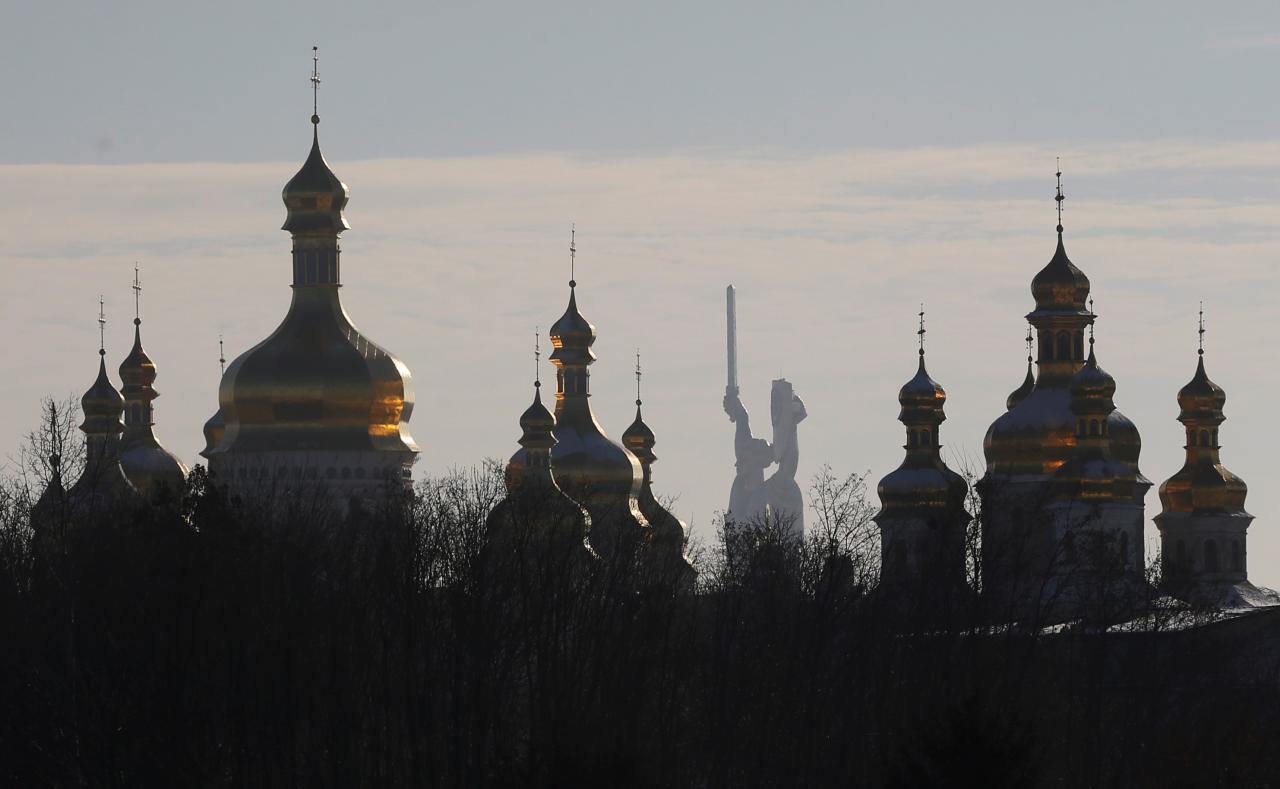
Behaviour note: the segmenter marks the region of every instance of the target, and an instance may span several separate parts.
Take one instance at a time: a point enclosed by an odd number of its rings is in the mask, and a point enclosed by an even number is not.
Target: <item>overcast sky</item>
[[[1196,303],[1206,301],[1208,372],[1228,393],[1223,462],[1251,485],[1251,577],[1280,585],[1280,499],[1268,483],[1275,477],[1276,265],[1280,249],[1280,117],[1273,94],[1280,63],[1280,7],[1273,3],[988,5],[977,11],[952,4],[785,4],[530,4],[303,4],[29,4],[9,10],[0,38],[6,105],[0,116],[0,332],[11,340],[0,397],[0,457],[36,422],[41,395],[81,394],[95,376],[97,294],[108,300],[108,358],[116,365],[129,349],[132,263],[142,266],[145,344],[159,367],[158,436],[189,463],[199,460],[200,426],[216,407],[218,334],[232,358],[271,332],[288,307],[290,264],[279,191],[305,157],[310,135],[310,46],[321,46],[321,138],[328,160],[352,190],[344,248],[344,301],[357,325],[408,363],[419,395],[411,430],[423,449],[419,475],[512,453],[530,393],[530,333],[560,316],[566,300],[568,224],[579,224],[579,305],[599,331],[592,403],[615,438],[632,418],[632,353],[644,353],[646,418],[658,436],[657,491],[679,496],[678,515],[704,529],[726,501],[732,474],[732,429],[723,413],[723,286],[738,286],[742,396],[763,427],[771,377],[787,376],[809,407],[800,435],[803,478],[828,462],[838,471],[890,472],[902,456],[895,392],[914,373],[915,311],[927,303],[929,369],[950,393],[942,439],[954,465],[980,465],[982,436],[1022,377],[1030,278],[1053,254],[1053,156],[1063,156],[1068,252],[1094,283],[1100,363],[1118,379],[1117,404],[1142,430],[1144,472],[1158,484],[1183,463],[1175,393],[1194,371]]]

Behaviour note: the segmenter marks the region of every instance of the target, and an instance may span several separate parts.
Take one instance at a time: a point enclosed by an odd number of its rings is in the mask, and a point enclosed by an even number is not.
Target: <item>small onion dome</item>
[[[1111,414],[1114,410],[1113,396],[1116,390],[1116,380],[1098,365],[1092,349],[1085,364],[1073,376],[1070,382],[1070,390],[1072,398],[1072,410],[1078,414]]]
[[[153,361],[143,349],[140,338],[140,321],[135,318],[135,338],[133,346],[129,354],[119,367],[119,373],[124,387],[152,387],[156,378],[156,369]]]
[[[1126,465],[1141,484],[1151,484],[1141,473],[1138,466],[1142,447],[1141,437],[1134,423],[1117,409],[1108,416],[1107,422],[1110,444],[1111,458]]]
[[[1194,378],[1178,392],[1177,399],[1181,410],[1179,421],[1201,420],[1221,423],[1225,418],[1222,412],[1226,399],[1225,391],[1209,379],[1206,373],[1202,356],[1201,355]]]
[[[1035,387],[1035,378],[1033,372],[1031,359],[1028,359],[1026,375],[1021,385],[1009,395],[1006,401],[1007,410],[1011,411],[1027,397]]]
[[[519,420],[523,435],[518,441],[520,447],[510,458],[505,469],[505,481],[509,492],[513,491],[524,478],[525,473],[529,466],[530,451],[547,451],[555,445],[556,439],[553,433],[555,425],[555,418],[542,403],[540,396],[540,384],[536,384],[534,402],[523,412]]]
[[[905,423],[913,423],[917,421],[940,422],[946,418],[943,412],[946,396],[943,387],[931,378],[926,369],[923,355],[920,355],[917,374],[900,389],[898,398],[901,408],[899,419]]]
[[[225,421],[222,409],[220,408],[207,420],[203,427],[203,433],[207,444],[200,454],[207,458],[214,449],[220,444],[225,433]]]
[[[1067,256],[1061,232],[1059,233],[1056,251],[1050,262],[1033,278],[1031,288],[1036,304],[1037,311],[1061,311],[1084,312],[1090,288],[1090,284],[1086,275],[1073,264]]]
[[[349,198],[349,188],[332,172],[319,148],[317,127],[309,156],[301,168],[285,186],[282,195],[288,214],[282,229],[294,233],[303,233],[311,231],[327,231],[339,233],[349,228],[342,212]]]
[[[551,327],[550,335],[554,348],[550,359],[569,365],[591,364],[596,358],[591,348],[596,339],[596,332],[594,326],[582,316],[577,307],[575,289],[571,283],[571,295],[566,311]]]
[[[1163,512],[1238,514],[1243,513],[1248,490],[1246,483],[1219,463],[1200,463],[1189,460],[1184,467],[1161,485],[1159,491]]]
[[[1055,474],[1054,481],[1058,496],[1068,499],[1101,502],[1126,499],[1134,493],[1133,487],[1136,477],[1128,464],[1115,457],[1109,450],[1111,443],[1106,431],[1110,429],[1109,417],[1114,411],[1113,397],[1116,387],[1115,379],[1098,365],[1092,349],[1085,364],[1070,380],[1071,408],[1081,423],[1080,430],[1087,430],[1088,443],[1079,443],[1072,456]],[[1082,432],[1078,435],[1083,442],[1086,434]]]
[[[555,425],[555,418],[543,404],[540,397],[540,387],[536,387],[534,401],[521,416],[519,422],[524,434],[519,441],[521,446],[527,449],[550,449],[556,442],[553,432]]]
[[[121,394],[110,382],[105,367],[105,358],[100,352],[100,365],[98,375],[95,381],[82,397],[81,402],[84,419],[81,429],[88,434],[99,434],[118,435],[124,428],[121,418],[124,408],[124,400]]]
[[[642,419],[640,401],[637,401],[637,408],[635,420],[623,433],[621,438],[623,445],[635,455],[642,465],[647,466],[656,460],[656,456],[652,450],[656,443],[655,435]]]

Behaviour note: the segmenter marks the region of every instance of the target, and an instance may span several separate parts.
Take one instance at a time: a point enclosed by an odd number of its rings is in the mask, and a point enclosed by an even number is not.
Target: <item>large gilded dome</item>
[[[356,330],[340,301],[338,234],[348,227],[342,213],[348,189],[331,171],[320,152],[317,136],[305,164],[284,189],[283,197],[288,213],[283,227],[293,234],[293,296],[289,311],[275,332],[231,363],[222,379],[218,398],[224,426],[218,445],[208,450],[210,458],[243,452],[367,452],[416,453],[418,449],[408,429],[414,398],[411,374],[403,362]]]
[[[1006,400],[1007,411],[992,423],[983,440],[988,472],[1008,477],[1051,475],[1071,457],[1076,447],[1076,420],[1071,408],[1070,380],[1084,364],[1083,341],[1085,327],[1093,322],[1095,316],[1087,307],[1090,280],[1068,259],[1060,226],[1053,259],[1034,276],[1031,288],[1036,310],[1026,315],[1039,337],[1038,374],[1033,378],[1029,369],[1023,385]]]
[[[223,438],[215,452],[242,451],[337,451],[370,450],[417,452],[408,424],[414,400],[410,371],[399,359],[357,332],[339,301],[336,288],[309,287],[294,289],[293,303],[285,319],[271,336],[233,361],[222,381],[219,398],[225,424]]]

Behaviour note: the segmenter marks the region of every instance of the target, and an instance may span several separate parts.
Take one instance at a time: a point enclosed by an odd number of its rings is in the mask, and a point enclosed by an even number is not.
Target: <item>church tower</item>
[[[998,607],[1040,593],[1040,584],[1061,550],[1054,525],[1057,517],[1051,507],[1056,495],[1051,477],[1074,455],[1078,443],[1077,418],[1072,408],[1071,378],[1085,365],[1085,331],[1096,319],[1088,305],[1090,280],[1068,257],[1063,239],[1061,171],[1058,175],[1056,201],[1058,206],[1057,245],[1050,262],[1033,277],[1031,288],[1036,308],[1025,316],[1036,335],[1036,375],[1029,391],[1017,390],[1006,402],[1007,410],[990,427],[983,442],[987,471],[977,487],[983,501],[983,590]],[[1149,485],[1138,469],[1141,442],[1134,424],[1116,409],[1107,416],[1111,458],[1125,466],[1135,479]]]
[[[415,395],[409,370],[399,359],[361,334],[353,325],[340,300],[340,234],[349,227],[343,213],[349,190],[327,165],[318,142],[319,114],[312,114],[313,143],[307,160],[282,191],[287,214],[283,227],[292,237],[292,303],[282,323],[269,337],[234,360],[227,368],[218,391],[223,424],[220,441],[205,450],[213,476],[236,491],[266,495],[320,488],[342,499],[374,497],[389,488],[407,488],[418,449],[408,429]],[[313,71],[313,85],[318,86],[318,73]]]
[[[585,509],[562,492],[553,475],[551,452],[556,443],[554,433],[555,419],[542,402],[540,376],[535,376],[533,402],[519,418],[522,433],[519,443],[521,448],[508,466],[506,480],[508,494],[490,513],[486,522],[490,545],[500,562],[537,560],[544,571],[562,567],[565,562],[588,562],[598,558],[586,543],[591,521]]]
[[[1069,385],[1071,410],[1075,418],[1075,445],[1069,458],[1053,475],[1051,488],[1052,544],[1056,547],[1049,559],[1048,573],[1043,583],[1044,599],[1038,602],[1049,608],[1069,612],[1099,605],[1109,607],[1142,600],[1143,564],[1144,497],[1150,483],[1115,455],[1110,417],[1114,410],[1115,379],[1097,363],[1091,327],[1088,359],[1072,377]]]
[[[640,395],[641,370],[639,355],[637,351],[635,372],[637,385],[636,410],[635,418],[622,435],[622,443],[638,460],[642,469],[642,481],[638,499],[640,511],[652,528],[652,540],[648,548],[649,563],[660,585],[677,588],[687,588],[694,580],[696,572],[684,554],[688,531],[687,526],[657,500],[652,491],[652,464],[658,459],[652,448],[656,445],[656,436],[643,419],[641,411],[642,401]]]
[[[650,541],[652,529],[639,509],[638,499],[643,479],[642,467],[632,453],[606,436],[591,410],[589,399],[589,366],[597,359],[591,348],[596,339],[596,330],[579,311],[576,300],[576,282],[571,271],[569,302],[565,312],[551,327],[550,335],[554,350],[549,357],[558,370],[554,434],[557,442],[551,451],[552,466],[556,479],[564,491],[587,510],[591,518],[590,545],[605,560],[626,559],[637,549]],[[572,269],[576,254],[576,245],[571,239],[570,252]]]
[[[1248,582],[1246,532],[1254,517],[1244,510],[1247,484],[1224,467],[1220,460],[1219,426],[1226,420],[1222,410],[1227,398],[1223,389],[1209,379],[1205,370],[1203,340],[1203,310],[1200,315],[1198,362],[1194,377],[1178,392],[1179,420],[1186,428],[1185,465],[1158,488],[1163,510],[1154,520],[1160,532],[1163,585],[1168,592],[1192,604],[1227,608],[1280,604],[1280,596],[1269,590],[1259,589]]]
[[[67,492],[67,498],[76,515],[101,514],[115,508],[141,502],[137,491],[125,475],[120,462],[120,437],[124,427],[121,418],[124,408],[124,399],[110,381],[105,366],[105,316],[100,299],[99,326],[100,330],[99,369],[97,377],[91,387],[82,396],[81,403],[84,420],[80,426],[85,435],[86,460],[81,475]]]
[[[899,392],[900,418],[906,429],[905,457],[900,466],[880,480],[877,490],[882,506],[873,518],[880,529],[882,564],[879,589],[885,600],[946,603],[968,589],[965,582],[965,529],[971,518],[964,505],[968,488],[963,478],[947,467],[940,454],[939,425],[945,420],[944,405],[947,397],[943,387],[931,378],[926,368],[924,350],[924,312],[921,308],[918,334],[920,339],[918,370]]]
[[[135,266],[134,290],[135,294],[134,344],[129,354],[119,367],[124,401],[124,429],[120,462],[129,480],[144,498],[151,501],[162,487],[175,497],[180,496],[188,471],[187,467],[159,443],[154,434],[154,412],[152,403],[160,395],[153,387],[157,374],[154,363],[143,349],[140,337],[140,280]]]

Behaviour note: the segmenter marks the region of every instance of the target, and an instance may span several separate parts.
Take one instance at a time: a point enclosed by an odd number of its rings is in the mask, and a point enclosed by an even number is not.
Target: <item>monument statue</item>
[[[727,289],[727,383],[723,406],[735,428],[734,446],[737,472],[731,488],[726,522],[748,523],[777,518],[789,523],[797,536],[803,534],[804,501],[795,477],[798,465],[798,425],[807,415],[804,405],[788,381],[779,378],[772,382],[770,414],[773,428],[773,443],[753,436],[748,413],[739,396],[737,366],[735,290],[731,284]],[[766,480],[764,471],[776,463],[778,468]]]

